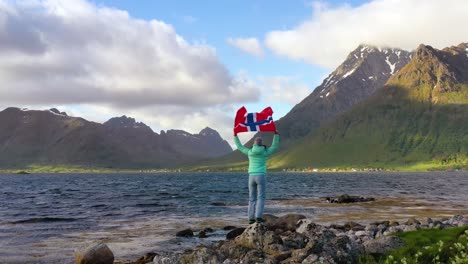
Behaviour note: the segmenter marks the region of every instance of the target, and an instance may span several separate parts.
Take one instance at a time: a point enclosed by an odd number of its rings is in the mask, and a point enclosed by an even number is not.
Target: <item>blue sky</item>
[[[225,139],[232,139],[232,129],[235,112],[243,104],[249,111],[257,112],[268,106],[272,106],[277,120],[304,98],[361,43],[412,50],[422,43],[442,48],[467,41],[468,27],[459,27],[466,20],[467,0],[433,0],[301,1],[297,0],[255,1],[183,1],[65,0],[44,0],[24,1],[0,0],[0,82],[9,84],[0,89],[0,108],[14,106],[41,109],[56,107],[72,115],[83,117],[92,121],[103,122],[112,117],[126,115],[146,123],[156,131],[179,128],[195,134],[207,126],[217,129]]]

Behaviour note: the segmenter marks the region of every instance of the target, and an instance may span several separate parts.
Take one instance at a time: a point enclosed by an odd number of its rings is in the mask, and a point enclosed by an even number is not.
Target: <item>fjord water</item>
[[[247,175],[243,173],[162,173],[158,174],[76,174],[0,175],[0,263],[73,263],[73,249],[79,246],[97,240],[105,241],[113,251],[117,259],[133,258],[150,251],[179,250],[186,246],[218,239],[224,235],[223,231],[216,231],[211,239],[174,238],[175,231],[189,227],[196,229],[205,227],[220,228],[226,225],[245,225],[248,193],[247,186]],[[468,174],[464,172],[381,173],[272,173],[268,175],[266,213],[278,215],[289,213],[300,213],[322,223],[343,222],[351,219],[370,221],[385,218],[401,219],[424,212],[445,216],[468,212]],[[350,205],[331,206],[324,203],[322,197],[344,194],[370,196],[385,202],[374,206]]]

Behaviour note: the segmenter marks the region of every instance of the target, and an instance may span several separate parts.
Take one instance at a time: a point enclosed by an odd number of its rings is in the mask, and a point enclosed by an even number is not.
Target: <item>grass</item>
[[[402,233],[398,234],[405,242],[405,246],[401,248],[391,252],[387,255],[382,257],[363,256],[360,261],[361,264],[397,264],[412,263],[416,264],[435,263],[468,263],[468,226],[440,230],[438,229],[427,229]]]

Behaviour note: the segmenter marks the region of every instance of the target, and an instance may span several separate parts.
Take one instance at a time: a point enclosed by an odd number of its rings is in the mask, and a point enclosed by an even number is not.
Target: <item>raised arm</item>
[[[248,155],[249,148],[246,147],[242,145],[237,135],[234,136],[234,141],[237,148],[240,152],[246,155]]]
[[[278,149],[279,145],[279,134],[276,133],[273,138],[273,140],[272,145],[268,148],[266,152],[267,152],[266,155],[268,156],[272,154]]]

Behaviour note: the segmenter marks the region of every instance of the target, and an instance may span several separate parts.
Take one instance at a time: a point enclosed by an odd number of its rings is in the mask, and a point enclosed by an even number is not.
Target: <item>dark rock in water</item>
[[[98,243],[90,246],[84,249],[76,249],[75,254],[76,264],[113,264],[114,260],[114,256],[112,252],[105,243]]]
[[[230,240],[235,238],[242,234],[244,232],[245,228],[236,228],[232,230],[226,234],[226,239]]]
[[[278,218],[271,227],[269,225],[269,229],[272,230],[280,229],[284,231],[295,231],[297,224],[298,221],[307,218],[303,215],[297,214],[288,214]]]
[[[351,195],[344,194],[337,197],[327,197],[325,198],[327,202],[334,203],[351,203],[364,202],[375,201],[375,198],[371,197],[349,196]]]
[[[201,231],[204,231],[206,233],[212,233],[215,231],[211,228],[206,228]]]
[[[177,238],[178,237],[193,237],[194,235],[193,231],[190,229],[187,229],[179,231],[176,233]]]
[[[398,249],[404,245],[404,241],[399,237],[393,236],[385,236],[378,239],[365,241],[363,245],[366,253],[368,254],[379,255],[383,255],[387,253],[392,250]]]
[[[222,202],[214,202],[212,203],[211,204],[211,205],[216,206],[226,206],[226,204]]]
[[[136,261],[131,264],[141,264],[152,263],[154,259],[158,254],[151,252],[146,254],[142,257],[141,257]]]
[[[227,231],[230,230],[234,229],[237,227],[233,226],[226,226],[222,229]]]
[[[201,238],[207,238],[208,237],[205,231],[203,230],[199,232],[198,237]]]

